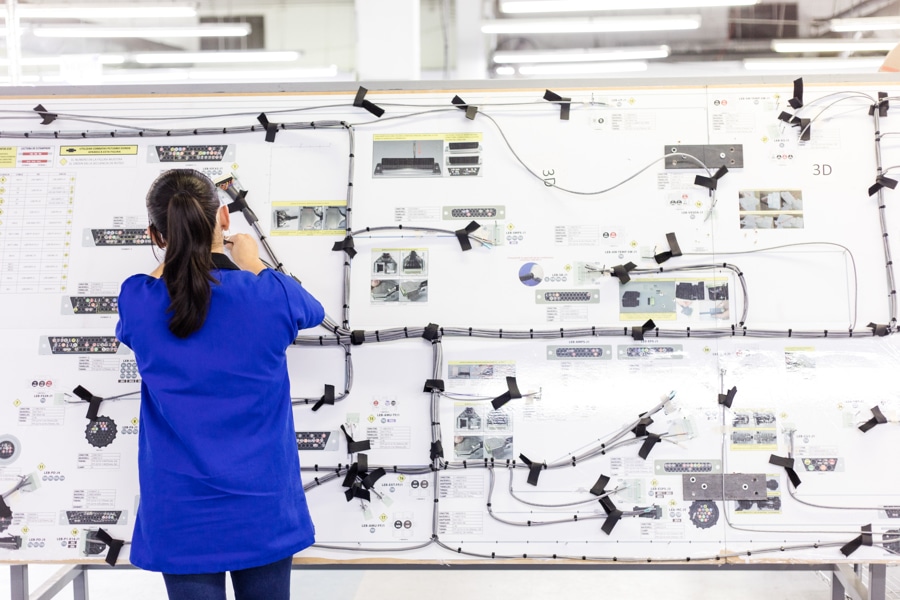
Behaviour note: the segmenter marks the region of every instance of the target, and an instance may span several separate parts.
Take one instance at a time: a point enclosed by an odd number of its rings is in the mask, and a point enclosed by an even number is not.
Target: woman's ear
[[[217,221],[221,227],[222,231],[226,231],[230,229],[230,214],[229,210],[227,206],[220,206],[217,212]]]
[[[147,230],[146,230],[152,242],[161,249],[165,249],[165,242],[162,238],[155,226],[153,224],[149,224]]]

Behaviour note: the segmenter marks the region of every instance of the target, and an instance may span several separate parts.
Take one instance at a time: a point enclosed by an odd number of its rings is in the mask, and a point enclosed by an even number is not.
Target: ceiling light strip
[[[700,28],[701,15],[661,15],[649,17],[620,17],[548,20],[544,19],[513,19],[486,21],[482,24],[481,31],[487,34],[533,34],[542,33],[551,34],[574,33],[602,33],[654,31],[692,30]]]
[[[626,2],[610,2],[606,0],[512,0],[500,2],[500,11],[509,14],[527,14],[573,12],[595,12],[615,10],[643,10],[746,6],[758,4],[759,0],[630,0]]]

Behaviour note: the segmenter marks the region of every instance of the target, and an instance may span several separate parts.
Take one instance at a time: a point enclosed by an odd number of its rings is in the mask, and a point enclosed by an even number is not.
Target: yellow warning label
[[[0,147],[0,168],[16,168],[17,147]]]
[[[60,156],[111,155],[136,155],[138,150],[138,145],[121,146],[105,145],[99,145],[95,146],[64,146],[60,147]]]

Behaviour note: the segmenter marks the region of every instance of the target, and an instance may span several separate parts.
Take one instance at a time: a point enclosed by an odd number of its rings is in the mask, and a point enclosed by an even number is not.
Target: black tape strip
[[[547,89],[544,94],[543,99],[548,101],[560,103],[560,120],[569,120],[570,116],[571,98],[565,98]]]
[[[887,419],[880,410],[878,406],[876,406],[871,409],[873,416],[874,417],[857,428],[863,432],[867,432],[871,429],[878,425],[887,423]]]
[[[357,463],[359,471],[359,475],[362,476],[368,469],[368,458],[366,454],[360,453],[357,458]]]
[[[347,473],[342,483],[342,487],[352,487],[356,481],[357,476],[359,472],[359,468],[358,463],[353,463],[348,469]]]
[[[643,341],[645,332],[656,328],[655,323],[651,320],[649,320],[643,324],[644,325],[632,327],[632,338],[636,341]]]
[[[661,437],[659,435],[650,433],[645,440],[638,454],[642,459],[646,460],[649,454],[657,443],[661,441]]]
[[[600,499],[600,503],[604,510],[607,514],[611,514],[617,510],[616,506],[609,496],[607,496]]]
[[[793,98],[788,101],[789,105],[796,110],[803,106],[803,81],[801,77],[793,81]]]
[[[440,336],[440,328],[438,324],[430,323],[424,328],[423,332],[422,337],[427,340],[432,341],[438,340]]]
[[[851,555],[860,547],[864,545],[867,546],[872,546],[872,536],[871,532],[872,528],[871,525],[866,525],[861,528],[863,533],[840,548],[841,553],[846,557]]]
[[[47,125],[53,122],[58,116],[57,114],[48,112],[42,104],[38,104],[37,106],[32,109],[36,112],[42,117],[42,125]]]
[[[359,486],[352,488],[353,494],[354,497],[369,501],[371,500],[371,495],[369,491]]]
[[[0,519],[10,519],[12,516],[12,511],[10,507],[6,504],[5,500],[1,494],[0,497]]]
[[[355,257],[357,253],[354,246],[354,241],[351,235],[347,235],[343,240],[339,242],[335,242],[332,248],[332,251],[344,251],[351,259]]]
[[[707,188],[712,191],[717,189],[718,180],[728,173],[728,167],[722,166],[710,177],[701,176],[699,175],[695,176],[694,184]]]
[[[718,404],[723,405],[730,409],[731,407],[737,391],[736,387],[732,387],[726,394],[718,394]]]
[[[430,453],[430,458],[432,461],[438,458],[443,458],[444,453],[441,440],[437,440],[431,444]]]
[[[888,99],[888,93],[884,92],[878,92],[879,104],[878,102],[879,116],[882,117],[887,117],[890,105]]]
[[[891,189],[895,189],[897,185],[897,180],[892,179],[882,175],[876,178],[876,182],[868,188],[868,193],[870,197],[885,187]]]
[[[367,489],[371,489],[378,480],[386,474],[384,467],[379,467],[367,475],[362,481],[362,485]]]
[[[799,124],[801,130],[800,141],[809,141],[811,138],[811,123],[810,119],[805,118],[801,118]]]
[[[619,279],[621,284],[627,283],[631,279],[628,273],[636,268],[636,266],[633,262],[629,262],[623,265],[619,265],[612,267],[612,274]]]
[[[104,398],[92,395],[86,388],[79,385],[73,391],[79,398],[90,403],[86,415],[86,419],[93,421],[98,418],[99,408]]]
[[[347,502],[351,502],[354,497],[354,489],[350,488],[345,490],[344,494]]]
[[[423,392],[433,392],[438,391],[443,392],[445,389],[445,384],[443,380],[439,379],[430,379],[425,381]]]
[[[677,257],[682,256],[682,252],[678,243],[674,231],[666,234],[667,241],[669,245],[671,252],[672,256]]]
[[[795,470],[793,468],[795,459],[780,457],[774,454],[770,456],[769,463],[774,465],[783,467],[787,473],[788,476],[795,488],[799,487],[801,481]]]
[[[360,86],[354,100],[353,105],[356,107],[362,107],[377,117],[380,117],[384,114],[385,110],[364,98],[368,90],[364,87]]]
[[[516,379],[517,378],[508,376],[506,378],[508,388],[507,392],[497,397],[492,400],[492,405],[494,409],[498,409],[512,399],[517,399],[522,397],[517,386]]]
[[[637,437],[643,437],[648,435],[647,427],[653,424],[653,419],[648,416],[641,415],[637,425],[631,430],[635,435]]]
[[[124,544],[123,540],[114,539],[110,534],[100,527],[96,534],[96,538],[108,546],[108,551],[105,560],[110,566],[115,566],[120,552]]]
[[[335,401],[335,387],[327,383],[324,387],[324,393],[322,397],[313,405],[312,411],[318,411],[322,406],[326,404],[330,405],[334,405]]]
[[[609,535],[622,517],[623,512],[619,510],[615,510],[609,513],[607,518],[601,528],[603,532]]]
[[[537,463],[530,460],[523,454],[519,454],[519,458],[529,467],[529,474],[526,482],[531,485],[536,486],[541,472],[546,466],[544,463]]]
[[[889,335],[890,331],[890,326],[883,324],[876,324],[871,322],[866,326],[872,329],[875,336],[882,337]]]
[[[464,229],[456,230],[455,234],[460,244],[462,251],[467,251],[473,248],[469,239],[469,235],[478,229],[480,226],[477,222],[471,221]]]
[[[463,100],[457,95],[450,101],[459,108],[465,111],[466,117],[470,120],[474,120],[477,114],[478,110],[477,106],[470,105]]]
[[[347,431],[344,425],[341,425],[341,430],[343,431],[347,441],[348,447],[348,453],[356,453],[368,450],[370,449],[370,442],[368,439],[360,441],[355,441]]]
[[[355,330],[351,332],[350,340],[352,345],[362,345],[365,341],[365,330]]]
[[[779,114],[778,119],[786,123],[793,125],[792,121],[795,117],[789,113],[783,111]]]
[[[594,495],[599,496],[606,493],[605,487],[609,483],[610,479],[609,476],[601,475],[593,486],[590,490],[590,493]]]
[[[260,123],[266,130],[265,141],[270,143],[274,143],[278,129],[278,125],[273,123],[269,122],[264,112],[259,114],[257,118]]]

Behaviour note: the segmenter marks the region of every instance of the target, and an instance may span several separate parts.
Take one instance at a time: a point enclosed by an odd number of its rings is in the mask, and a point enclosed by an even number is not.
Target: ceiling
[[[900,37],[900,0],[799,0],[787,3],[762,0],[750,6],[670,8],[623,10],[645,0],[601,1],[602,10],[556,10],[575,0],[556,0],[547,13],[515,13],[507,0],[379,0],[378,5],[369,0],[202,0],[198,1],[160,0],[113,2],[11,0],[4,5],[7,84],[18,85],[124,83],[196,81],[280,81],[521,78],[531,76],[619,76],[631,74],[656,76],[741,75],[753,70],[765,72],[875,72],[889,49]],[[644,17],[664,17],[670,21],[699,18],[698,26],[675,31],[484,32],[482,27],[531,26],[538,19],[554,27],[575,25],[602,30]],[[832,19],[866,18],[862,23],[886,24],[887,17],[897,17],[897,29],[838,32]],[[796,40],[838,41],[855,46],[815,49],[792,46],[777,52],[772,43]],[[149,9],[150,17],[91,15],[88,8],[125,7]],[[161,17],[161,10],[168,7],[193,9],[182,16]],[[650,55],[632,59],[622,53],[639,49]],[[224,25],[238,28],[238,34],[218,35]],[[193,35],[184,30],[200,25],[203,32]],[[125,29],[112,37],[109,28]],[[877,42],[876,46],[856,46],[863,42]],[[50,8],[50,13],[39,15],[39,8]],[[244,62],[257,56],[266,62]]]

